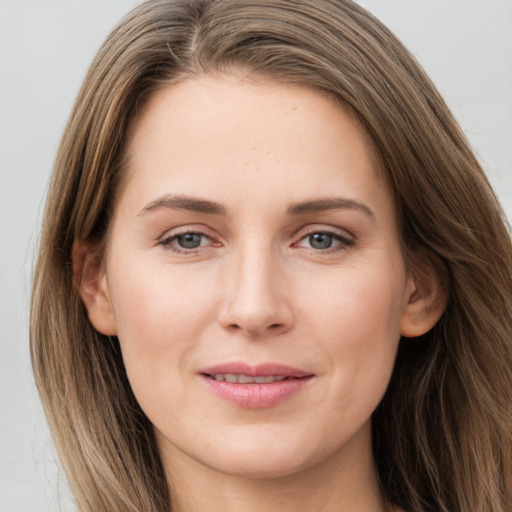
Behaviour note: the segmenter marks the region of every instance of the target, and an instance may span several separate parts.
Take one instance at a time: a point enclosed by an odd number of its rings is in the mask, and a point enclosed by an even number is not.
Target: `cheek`
[[[402,315],[405,280],[405,272],[401,270],[385,272],[385,265],[378,265],[372,273],[371,266],[346,268],[331,275],[322,282],[317,276],[309,294],[303,294],[304,300],[301,309],[301,316],[308,319],[310,335],[318,339],[316,350],[329,354],[330,370],[336,377],[339,389],[345,389],[345,384],[364,394],[371,390],[380,398],[388,383],[393,367],[400,336],[400,324]]]
[[[118,332],[120,337],[131,339],[136,343],[144,342],[151,345],[168,345],[166,339],[180,333],[180,337],[186,341],[191,331],[200,326],[213,305],[213,299],[210,292],[212,286],[205,283],[204,276],[192,275],[169,265],[156,265],[152,263],[139,270],[132,265],[130,270],[124,270],[119,267],[113,274],[109,288],[115,290],[115,295],[111,295]]]
[[[153,265],[153,271],[131,269],[127,271],[120,267],[112,273],[111,282],[115,294],[111,296],[118,336],[121,346],[125,366],[135,394],[143,401],[143,395],[159,389],[158,382],[166,383],[172,375],[178,375],[178,369],[188,366],[194,350],[202,338],[215,311],[214,299],[209,292],[213,287],[200,279],[196,279],[167,265],[160,267]]]
[[[400,331],[400,323],[403,307],[403,300],[405,283],[404,272],[385,271],[385,264],[381,264],[373,273],[369,267],[347,267],[324,275],[316,274],[301,284],[301,314],[313,318],[320,328],[332,329],[332,337],[343,336],[359,337],[358,334],[372,331],[381,332],[384,338],[387,334],[397,335]]]

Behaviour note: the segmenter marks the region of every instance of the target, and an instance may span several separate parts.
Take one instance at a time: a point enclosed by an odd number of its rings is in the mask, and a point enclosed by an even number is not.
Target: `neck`
[[[348,511],[353,512],[385,512],[385,508],[379,486],[371,451],[370,434],[369,430],[357,433],[349,450],[353,453],[334,453],[318,463],[290,474],[270,477],[266,476],[244,476],[222,473],[205,466],[176,449],[166,449],[162,456],[171,491],[171,512],[194,512],[198,510],[211,510],[227,512],[308,512],[315,510],[326,512]]]

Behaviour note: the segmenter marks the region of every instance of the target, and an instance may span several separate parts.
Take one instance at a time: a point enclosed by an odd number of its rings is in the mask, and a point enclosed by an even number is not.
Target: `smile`
[[[282,376],[254,376],[256,377],[240,374],[216,374],[212,375],[207,375],[211,378],[219,382],[225,382],[241,384],[265,384],[282,381],[287,379],[290,377]]]
[[[312,381],[314,374],[292,367],[274,363],[267,363],[255,366],[240,362],[235,362],[215,366],[202,370],[199,374],[203,382],[210,392],[230,404],[240,408],[251,409],[269,408],[284,402],[301,391]]]

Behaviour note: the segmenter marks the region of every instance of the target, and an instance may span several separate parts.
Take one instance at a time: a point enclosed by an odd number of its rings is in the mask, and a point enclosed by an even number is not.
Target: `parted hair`
[[[212,73],[239,73],[286,84],[300,84],[325,92],[349,109],[370,137],[394,194],[406,262],[419,272],[428,265],[442,276],[449,295],[447,310],[435,327],[419,339],[402,339],[389,388],[372,418],[373,450],[382,491],[389,504],[414,512],[511,512],[512,503],[512,251],[510,233],[499,204],[465,138],[438,92],[414,58],[384,25],[351,0],[150,0],[137,7],[113,30],[94,59],[77,98],[57,154],[45,210],[33,289],[31,317],[31,354],[36,381],[62,463],[81,512],[169,512],[169,491],[150,423],[138,405],[128,383],[117,339],[94,331],[80,298],[72,268],[72,249],[75,239],[104,247],[116,192],[123,177],[127,130],[154,91],[191,76]]]

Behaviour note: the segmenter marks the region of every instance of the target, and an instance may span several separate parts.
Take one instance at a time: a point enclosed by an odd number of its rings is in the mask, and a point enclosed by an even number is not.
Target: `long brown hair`
[[[412,266],[435,265],[446,278],[450,298],[446,313],[432,331],[418,340],[402,339],[390,387],[373,417],[374,453],[383,492],[389,502],[409,511],[510,512],[512,506],[512,246],[502,211],[467,142],[439,94],[415,60],[387,28],[358,5],[348,0],[149,0],[129,14],[106,40],[94,61],[80,91],[59,148],[45,212],[32,298],[31,347],[35,377],[57,447],[81,512],[120,511],[168,511],[169,496],[151,425],[135,401],[126,377],[117,340],[100,334],[92,328],[73,282],[72,249],[75,239],[95,243],[100,247],[106,235],[114,197],[123,175],[123,160],[127,129],[153,91],[193,74],[238,71],[284,83],[298,83],[325,91],[351,110],[372,139],[395,194],[405,255]]]

